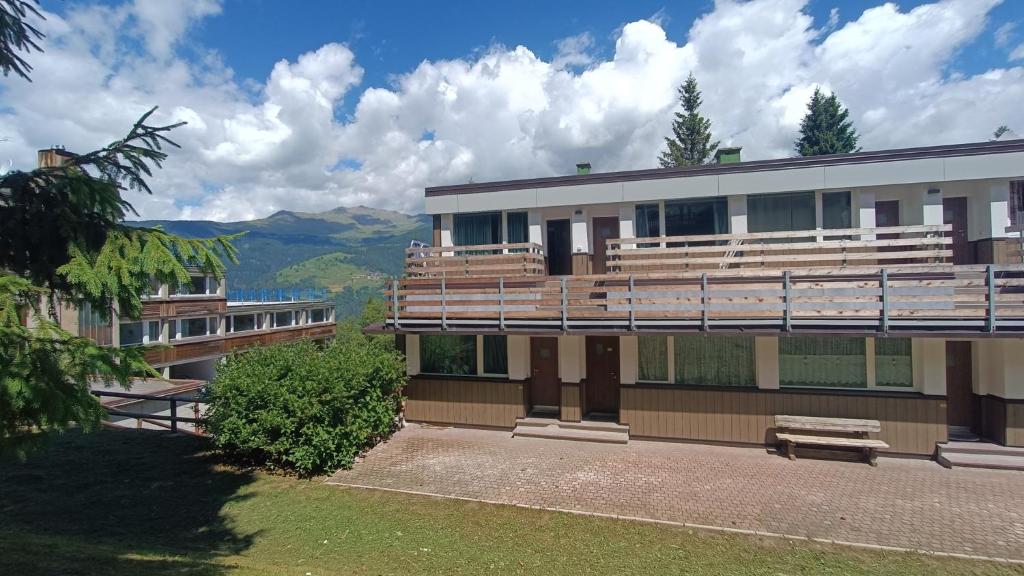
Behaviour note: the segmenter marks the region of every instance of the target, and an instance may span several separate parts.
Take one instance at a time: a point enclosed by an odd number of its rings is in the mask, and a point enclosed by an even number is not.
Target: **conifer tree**
[[[800,124],[800,137],[794,144],[796,151],[802,156],[810,156],[856,152],[861,149],[857,146],[859,137],[849,117],[849,111],[839,101],[834,93],[825,96],[817,86],[808,105],[808,111]]]
[[[666,148],[659,157],[660,167],[675,167],[701,165],[710,161],[719,145],[719,141],[711,142],[711,122],[700,114],[699,110],[702,103],[702,97],[695,78],[691,72],[683,85],[678,88],[679,99],[684,112],[676,112],[672,127],[674,136],[665,138]]]
[[[124,220],[135,211],[121,193],[125,190],[153,193],[146,181],[167,157],[164,146],[177,147],[166,135],[181,124],[155,126],[148,123],[155,107],[140,118],[125,137],[95,151],[80,155],[66,154],[64,164],[25,171],[12,171],[0,176],[0,448],[18,446],[31,430],[60,430],[74,423],[88,430],[97,427],[104,413],[97,399],[90,394],[90,384],[101,381],[128,388],[133,377],[157,374],[145,361],[143,348],[110,348],[66,331],[60,324],[58,311],[86,306],[108,318],[113,313],[135,319],[141,315],[141,295],[148,289],[151,279],[178,286],[188,281],[190,266],[221,278],[225,270],[222,259],[237,260],[232,236],[187,240],[159,229],[128,226]],[[26,16],[42,17],[29,2],[18,0],[0,0],[0,71],[28,78],[31,67],[17,52],[38,51],[42,34],[25,21]]]

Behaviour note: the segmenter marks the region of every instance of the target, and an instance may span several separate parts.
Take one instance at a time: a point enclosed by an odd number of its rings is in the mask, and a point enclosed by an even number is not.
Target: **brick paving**
[[[860,463],[803,458],[793,462],[762,449],[636,441],[624,446],[512,437],[508,432],[438,427],[410,424],[390,441],[377,447],[351,470],[337,472],[328,483],[401,490],[511,504],[666,521],[938,552],[1024,560],[1024,472],[943,468],[931,461],[880,458],[877,469]]]

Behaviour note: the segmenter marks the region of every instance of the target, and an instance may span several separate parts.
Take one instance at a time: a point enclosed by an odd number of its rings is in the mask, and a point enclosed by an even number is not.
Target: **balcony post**
[[[503,332],[505,329],[505,321],[504,298],[504,284],[503,277],[499,277],[498,283],[499,297],[499,329]]]
[[[987,313],[986,332],[994,332],[996,329],[996,309],[994,268],[991,264],[986,267],[987,306]]]
[[[567,291],[566,278],[562,277],[560,282],[561,302],[561,324],[563,332],[567,330],[567,308],[568,304]]]
[[[628,297],[629,311],[629,327],[630,331],[636,331],[634,300],[634,278],[632,274],[628,278],[628,285],[629,293]]]
[[[791,321],[792,311],[791,284],[790,271],[786,269],[783,273],[784,305],[784,330],[789,333],[792,329]]]
[[[702,310],[701,327],[702,331],[708,331],[709,327],[709,306],[707,273],[705,272],[701,274],[701,296]]]
[[[177,412],[177,401],[173,398],[169,400],[170,414],[170,423],[171,431],[176,433],[178,431]]]
[[[399,296],[398,294],[399,284],[396,278],[392,276],[391,283],[392,297],[393,319],[394,326],[396,330],[399,328]]]
[[[889,309],[888,286],[888,270],[884,267],[881,271],[881,278],[880,282],[881,290],[881,330],[884,334],[888,334],[889,320]]]
[[[441,281],[441,326],[442,330],[447,330],[447,320],[446,313],[447,315],[446,304],[446,280],[444,276],[442,276]]]

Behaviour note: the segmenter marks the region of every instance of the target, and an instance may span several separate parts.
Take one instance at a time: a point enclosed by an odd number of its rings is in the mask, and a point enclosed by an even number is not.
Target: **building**
[[[434,216],[433,246],[408,249],[406,276],[392,284],[389,317],[379,330],[399,334],[408,357],[407,420],[511,429],[530,413],[566,421],[612,420],[626,427],[631,438],[772,445],[774,414],[878,419],[891,453],[931,456],[948,439],[976,433],[1004,445],[1024,446],[1024,279],[1019,226],[1024,190],[1024,140],[1016,140],[741,163],[739,148],[720,150],[716,165],[592,174],[584,163],[576,175],[426,188],[426,211]]]

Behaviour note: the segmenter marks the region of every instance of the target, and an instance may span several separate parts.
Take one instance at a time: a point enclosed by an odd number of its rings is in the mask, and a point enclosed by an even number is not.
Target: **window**
[[[911,338],[879,338],[875,341],[875,385],[881,387],[913,387],[913,376],[911,356]]]
[[[849,192],[822,193],[822,229],[843,229],[852,227],[851,198]]]
[[[196,276],[196,277],[192,277],[189,283],[179,286],[175,293],[178,295],[204,295],[208,293],[207,290],[208,285],[206,276]]]
[[[194,318],[179,320],[179,338],[188,338],[204,336],[216,333],[217,320],[213,318],[199,317],[201,318]]]
[[[507,242],[513,244],[529,242],[528,216],[528,212],[508,212],[506,216]]]
[[[488,212],[486,213],[464,214],[455,214],[453,220],[453,245],[458,246],[467,246],[497,244],[501,244],[501,212]]]
[[[229,317],[228,331],[233,332],[241,332],[250,331],[256,329],[258,315],[254,314],[247,314],[243,315],[237,315]]]
[[[281,312],[277,312],[273,314],[273,324],[274,328],[291,326],[293,323],[294,313],[291,311],[283,311]]]
[[[420,339],[420,352],[421,372],[428,374],[463,375],[477,375],[476,337],[471,335],[450,336],[446,335],[421,335]]]
[[[507,337],[503,335],[488,335],[482,336],[483,352],[483,373],[495,375],[508,375],[507,345]]]
[[[1008,205],[1010,224],[1015,225],[1024,224],[1024,180],[1010,181],[1009,201]]]
[[[757,195],[747,196],[748,230],[753,233],[762,232],[805,230],[812,230],[816,228],[815,193],[810,192]]]
[[[148,284],[147,289],[145,296],[148,297],[159,297],[162,285],[155,277],[151,277]]]
[[[867,387],[867,374],[865,344],[865,338],[821,336],[823,337],[784,337],[779,339],[779,377],[781,386],[832,387],[861,388]]]
[[[149,321],[148,324],[148,339],[147,343],[156,343],[160,342],[161,338],[161,326],[159,321]]]
[[[746,336],[714,336],[688,335],[673,337],[675,373],[675,383],[687,385],[741,386],[756,386],[754,346],[754,338]]]
[[[704,235],[723,234],[728,233],[728,217],[727,202],[725,198],[672,201],[665,202],[665,224],[666,236]]]
[[[120,347],[138,346],[143,344],[143,322],[119,323],[119,327]]]
[[[638,380],[644,382],[669,382],[668,352],[669,338],[662,336],[640,335],[638,339]]]
[[[635,237],[640,238],[648,238],[660,236],[660,225],[659,204],[637,204],[635,208]]]
[[[326,309],[320,308],[310,310],[310,323],[320,323],[326,321]]]

